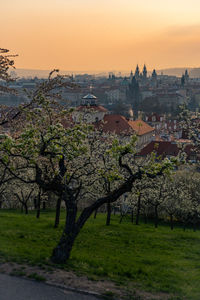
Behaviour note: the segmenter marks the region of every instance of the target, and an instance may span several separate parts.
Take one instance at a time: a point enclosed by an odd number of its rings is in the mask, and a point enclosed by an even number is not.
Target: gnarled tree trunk
[[[131,221],[133,224],[134,220],[134,210],[132,208],[131,213]]]
[[[155,228],[159,227],[158,226],[158,205],[155,205]]]
[[[57,228],[59,224],[60,220],[60,214],[61,204],[62,198],[60,195],[57,200],[56,207],[56,212],[55,221],[54,228]]]
[[[41,191],[40,189],[38,195],[37,208],[37,213],[36,218],[39,218],[40,216],[40,212],[41,198]]]
[[[136,221],[136,225],[139,225],[139,221],[141,206],[141,194],[140,192],[138,196],[137,207]]]
[[[46,202],[44,200],[43,203],[42,209],[45,210],[46,210]]]
[[[174,215],[170,214],[170,227],[172,231],[174,228],[173,220],[173,216]]]
[[[71,201],[69,201],[70,203],[66,202],[66,210],[67,208],[65,227],[63,233],[59,242],[56,248],[54,248],[52,256],[52,261],[56,263],[65,263],[68,259],[70,255],[74,242],[80,230],[77,225],[76,223],[77,209],[77,205],[75,204]]]
[[[26,203],[24,203],[25,213],[26,214],[28,214],[28,207]]]
[[[108,201],[107,206],[107,214],[106,225],[109,226],[110,225],[111,213],[111,206],[110,201]]]
[[[95,220],[98,212],[98,209],[96,209],[94,214],[94,218]]]

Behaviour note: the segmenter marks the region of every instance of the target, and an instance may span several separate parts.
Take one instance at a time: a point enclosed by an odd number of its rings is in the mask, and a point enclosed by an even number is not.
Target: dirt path
[[[44,281],[49,284],[56,286],[64,287],[69,290],[73,291],[77,290],[82,291],[83,294],[88,292],[95,295],[102,295],[110,297],[112,299],[120,299],[143,300],[166,300],[170,298],[170,296],[165,294],[153,294],[145,292],[140,291],[132,282],[128,287],[120,286],[116,286],[115,282],[104,280],[97,280],[99,281],[90,280],[85,276],[78,276],[74,273],[70,271],[67,271],[47,266],[41,268],[36,266],[21,265],[14,263],[0,263],[0,273],[34,279],[40,281]]]

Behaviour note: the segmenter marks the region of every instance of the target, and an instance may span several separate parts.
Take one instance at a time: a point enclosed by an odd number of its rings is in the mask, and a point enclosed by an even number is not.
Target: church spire
[[[143,72],[143,79],[146,79],[147,77],[147,69],[145,64],[144,63]]]
[[[189,79],[189,76],[187,68],[185,71],[185,76],[184,74],[185,78],[185,82],[188,83]]]
[[[152,79],[157,79],[157,74],[155,68],[152,73]]]
[[[130,76],[130,82],[131,82],[133,77],[133,73],[131,69]]]
[[[140,72],[138,64],[137,64],[135,72],[135,79],[138,80],[140,75]]]

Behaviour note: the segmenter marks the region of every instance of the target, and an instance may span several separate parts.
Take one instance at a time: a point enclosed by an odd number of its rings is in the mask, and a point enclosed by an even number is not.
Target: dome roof
[[[92,94],[87,94],[87,95],[82,98],[82,99],[86,99],[86,100],[90,99],[94,99],[93,100],[98,98]]]

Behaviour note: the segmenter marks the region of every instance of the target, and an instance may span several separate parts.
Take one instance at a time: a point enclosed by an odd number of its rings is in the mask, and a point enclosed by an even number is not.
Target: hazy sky
[[[57,68],[65,70],[128,70],[134,68],[137,63],[141,65],[145,62],[148,68],[185,67],[183,66],[200,67],[200,0],[194,0],[68,0],[1,0],[0,34],[1,48],[7,48],[20,55],[16,60],[16,66],[20,68],[48,69]]]

